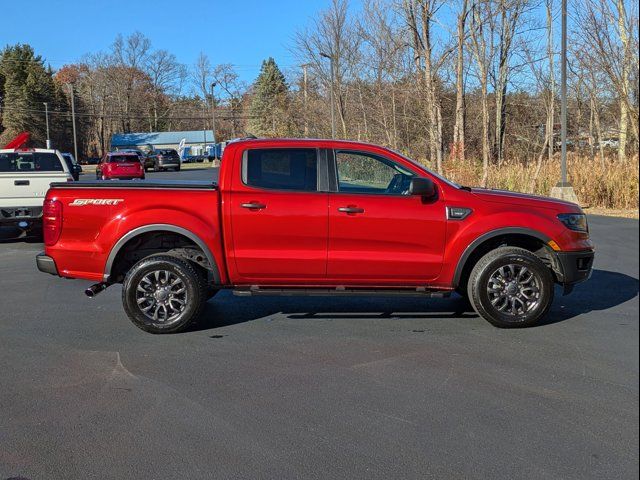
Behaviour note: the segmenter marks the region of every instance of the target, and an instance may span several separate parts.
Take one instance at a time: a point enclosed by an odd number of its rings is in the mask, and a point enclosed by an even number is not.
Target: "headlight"
[[[558,219],[568,228],[575,231],[584,232],[588,232],[588,226],[587,219],[585,214],[570,214],[559,214]]]

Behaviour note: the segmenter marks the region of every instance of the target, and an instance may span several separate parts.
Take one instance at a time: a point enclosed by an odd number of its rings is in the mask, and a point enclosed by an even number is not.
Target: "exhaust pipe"
[[[94,297],[103,291],[107,289],[106,288],[110,286],[110,283],[105,282],[101,282],[93,285],[89,287],[85,290],[85,294],[89,297],[92,298]]]

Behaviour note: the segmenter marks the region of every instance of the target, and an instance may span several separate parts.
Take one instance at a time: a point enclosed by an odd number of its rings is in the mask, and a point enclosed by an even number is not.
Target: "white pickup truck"
[[[56,150],[18,148],[20,149],[0,149],[0,231],[9,229],[9,236],[26,236],[39,233],[41,229],[42,205],[50,183],[57,182],[73,181],[73,177],[60,152]],[[11,235],[11,230],[16,231],[16,235]],[[4,233],[0,238],[5,237]]]

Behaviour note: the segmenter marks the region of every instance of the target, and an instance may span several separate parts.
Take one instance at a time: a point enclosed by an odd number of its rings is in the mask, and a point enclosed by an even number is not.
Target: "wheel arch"
[[[480,236],[467,246],[457,263],[453,278],[453,287],[458,288],[464,284],[473,265],[480,257],[500,245],[503,241],[506,245],[515,246],[520,246],[535,253],[537,251],[532,247],[544,248],[549,254],[547,256],[550,263],[550,267],[555,274],[558,270],[557,257],[550,252],[553,252],[549,246],[551,238],[543,233],[536,230],[524,227],[506,227],[490,231]]]
[[[211,250],[206,243],[196,234],[182,227],[170,224],[150,224],[134,228],[118,239],[118,240],[111,249],[104,267],[103,276],[104,281],[108,281],[118,255],[129,241],[146,234],[156,232],[170,232],[184,237],[193,242],[196,246],[202,250],[211,268],[215,283],[220,284],[221,282],[220,272],[214,256]]]

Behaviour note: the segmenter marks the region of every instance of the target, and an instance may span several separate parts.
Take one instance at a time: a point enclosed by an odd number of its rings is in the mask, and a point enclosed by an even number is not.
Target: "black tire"
[[[181,168],[182,167],[178,166],[174,168],[174,171],[179,172]]]
[[[181,331],[188,327],[201,313],[207,299],[207,285],[203,277],[191,262],[169,255],[160,254],[147,257],[141,260],[132,267],[126,275],[123,283],[122,298],[124,308],[131,321],[139,328],[147,332],[156,334],[173,333]],[[144,308],[150,314],[155,313],[156,319],[152,318],[145,313]],[[175,279],[180,280],[173,286]]]
[[[529,327],[539,322],[547,313],[553,301],[554,295],[554,280],[551,270],[534,254],[524,249],[515,247],[500,247],[488,253],[477,262],[470,274],[467,289],[469,301],[477,313],[496,327],[507,328]]]

